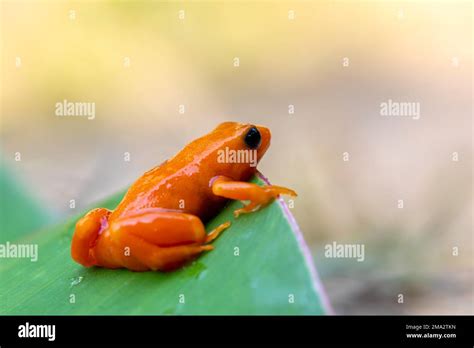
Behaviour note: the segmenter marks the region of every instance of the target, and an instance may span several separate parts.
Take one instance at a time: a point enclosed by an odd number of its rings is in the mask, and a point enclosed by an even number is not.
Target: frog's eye
[[[248,131],[245,136],[244,140],[246,144],[249,148],[254,149],[258,148],[261,142],[261,135],[258,129],[254,126],[252,126]]]

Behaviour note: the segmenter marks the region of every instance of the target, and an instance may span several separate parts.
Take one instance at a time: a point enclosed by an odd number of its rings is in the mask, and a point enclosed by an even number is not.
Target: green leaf
[[[151,272],[133,272],[126,270],[112,270],[97,268],[85,268],[73,262],[70,256],[70,243],[77,217],[67,223],[33,234],[20,243],[37,243],[39,251],[38,262],[32,262],[28,259],[1,259],[0,269],[2,282],[0,287],[2,314],[323,314],[327,312],[327,304],[321,291],[317,277],[303,241],[293,218],[281,201],[276,201],[260,211],[234,219],[232,212],[240,206],[241,202],[232,202],[207,226],[208,230],[230,219],[232,225],[213,243],[215,249],[202,255],[198,259],[181,269],[171,273]],[[123,195],[116,195],[99,206],[114,208]],[[262,177],[253,181],[263,185]],[[74,297],[75,303],[69,303]]]

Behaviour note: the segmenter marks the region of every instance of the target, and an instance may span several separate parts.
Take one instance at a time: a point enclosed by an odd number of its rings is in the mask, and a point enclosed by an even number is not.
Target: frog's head
[[[245,153],[241,150],[254,154],[257,162],[261,159],[269,147],[271,138],[271,133],[269,129],[263,126],[233,122],[223,122],[213,132],[221,138],[221,142],[219,146],[221,149],[225,148],[240,151],[240,153]]]
[[[270,145],[271,134],[268,128],[247,123],[225,122],[219,125],[210,133],[197,141],[203,146],[199,149],[196,148],[194,152],[203,154],[210,161],[206,164],[211,170],[213,175],[224,175],[237,180],[248,180],[255,172],[258,163],[265,153]]]
[[[219,125],[209,133],[195,140],[187,145],[184,149],[168,162],[175,161],[182,161],[184,166],[192,162],[201,168],[201,171],[192,171],[202,173],[204,169],[211,177],[220,175],[227,176],[236,180],[247,181],[256,171],[256,166],[267,150],[270,145],[271,135],[270,130],[266,127],[234,122],[224,122]]]
[[[205,166],[212,170],[213,175],[224,175],[232,178],[236,180],[246,180],[251,177],[256,170],[256,166],[267,150],[270,145],[271,134],[268,128],[251,124],[246,124],[234,122],[224,122],[217,126],[213,131],[189,144],[184,152],[191,154],[199,154],[200,158],[205,161]]]

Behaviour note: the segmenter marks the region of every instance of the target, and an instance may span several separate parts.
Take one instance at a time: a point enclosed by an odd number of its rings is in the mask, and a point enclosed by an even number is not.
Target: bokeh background
[[[472,2],[284,2],[270,1],[220,2],[152,2],[134,1],[32,2],[1,1],[1,140],[2,162],[49,213],[52,222],[74,215],[113,193],[123,189],[145,171],[176,153],[184,144],[205,133],[222,121],[231,120],[268,125],[273,133],[272,146],[258,168],[273,182],[296,189],[300,193],[292,210],[313,253],[315,262],[336,314],[473,314],[472,146]],[[324,245],[332,242],[365,244],[365,261],[325,258]],[[96,103],[96,119],[55,116],[55,103],[65,100]],[[389,100],[421,103],[421,119],[380,116],[380,103]],[[404,294],[404,303],[398,303],[398,294]],[[130,153],[130,162],[124,161],[124,153]],[[77,201],[74,209],[70,209],[70,199]],[[403,210],[398,207],[398,200],[404,200]],[[19,151],[22,161],[14,161]],[[460,254],[452,255],[456,246]]]

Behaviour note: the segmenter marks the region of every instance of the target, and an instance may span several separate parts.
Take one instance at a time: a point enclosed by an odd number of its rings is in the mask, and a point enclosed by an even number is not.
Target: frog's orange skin
[[[132,185],[121,202],[113,212],[100,207],[91,211],[78,221],[72,241],[71,254],[75,261],[87,267],[98,266],[109,268],[127,268],[135,271],[158,270],[165,271],[178,268],[204,251],[214,249],[209,243],[213,240],[225,229],[230,226],[230,222],[226,222],[207,234],[203,224],[217,214],[224,206],[229,199],[251,201],[248,205],[235,211],[234,215],[253,212],[267,205],[280,194],[297,195],[293,190],[276,186],[267,186],[263,187],[247,182],[256,171],[256,167],[248,163],[223,163],[219,158],[219,150],[250,150],[245,137],[252,131],[258,130],[261,140],[256,150],[257,163],[269,147],[271,135],[269,129],[259,126],[229,122],[225,122],[206,135],[190,143],[173,158],[147,172]]]

